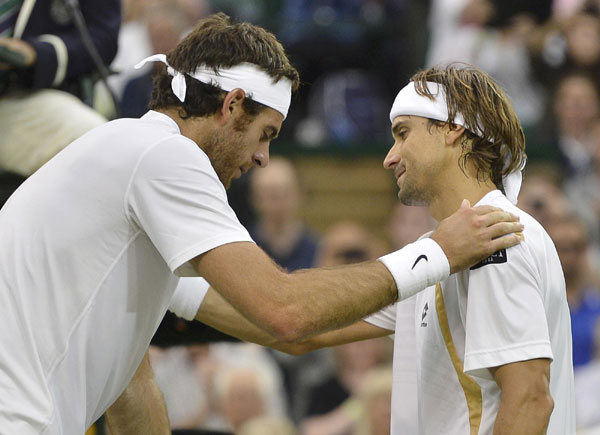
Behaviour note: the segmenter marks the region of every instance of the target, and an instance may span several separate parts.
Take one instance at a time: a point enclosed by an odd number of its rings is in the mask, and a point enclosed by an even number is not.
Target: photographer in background
[[[0,168],[27,177],[68,144],[85,132],[105,122],[105,118],[83,103],[81,99],[88,93],[83,87],[84,80],[98,69],[99,62],[108,65],[116,54],[117,40],[121,18],[121,5],[119,0],[93,1],[53,0],[47,1],[25,0],[0,0],[0,132]],[[76,24],[81,16],[85,22],[86,34]],[[90,54],[90,45],[94,47],[95,54]]]

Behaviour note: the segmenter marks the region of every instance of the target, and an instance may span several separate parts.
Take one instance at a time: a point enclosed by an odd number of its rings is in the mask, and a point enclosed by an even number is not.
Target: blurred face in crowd
[[[287,159],[277,157],[272,159],[268,167],[263,170],[253,172],[250,182],[251,186],[252,205],[259,216],[264,219],[279,222],[285,222],[296,217],[301,201],[301,194],[299,181],[293,166]]]
[[[434,228],[434,221],[427,207],[412,207],[397,203],[392,211],[387,230],[392,244],[392,249],[399,249],[419,238],[421,236]]]
[[[238,428],[245,422],[264,413],[264,406],[261,387],[257,377],[251,370],[241,370],[232,375],[223,402],[223,412],[228,421],[234,429]]]
[[[565,33],[570,56],[577,64],[585,66],[600,62],[600,19],[590,14],[578,14],[573,17]]]
[[[582,223],[574,220],[559,220],[548,225],[548,232],[554,243],[558,253],[567,283],[584,272],[587,265],[586,252],[588,245],[586,231]]]
[[[180,42],[183,30],[190,24],[185,18],[182,11],[178,9],[173,5],[164,3],[160,3],[147,8],[145,15],[145,19],[151,44],[155,53],[168,53]]]
[[[378,254],[376,243],[369,232],[364,227],[357,223],[349,221],[336,223],[328,229],[321,239],[317,262],[320,267],[332,267],[347,264],[352,264],[376,258]]]
[[[532,216],[541,223],[544,227],[552,221],[567,214],[568,204],[564,193],[554,184],[549,180],[542,176],[532,175],[525,174],[521,190],[518,199],[518,204],[520,208]]]
[[[583,133],[588,129],[592,122],[599,114],[599,101],[597,91],[593,83],[587,77],[576,75],[565,77],[559,85],[554,104],[554,112],[558,122],[559,129],[565,133],[577,136]]]

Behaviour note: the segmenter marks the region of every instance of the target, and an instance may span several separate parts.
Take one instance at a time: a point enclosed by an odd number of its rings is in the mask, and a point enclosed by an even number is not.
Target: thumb
[[[471,207],[470,202],[468,199],[463,199],[463,200],[461,204],[460,209],[464,209],[469,208]]]

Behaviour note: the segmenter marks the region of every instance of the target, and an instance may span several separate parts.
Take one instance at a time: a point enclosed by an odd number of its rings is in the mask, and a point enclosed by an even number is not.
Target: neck
[[[493,182],[489,179],[482,181],[477,181],[474,170],[467,168],[467,175],[457,167],[455,172],[444,178],[439,193],[434,196],[429,205],[430,214],[439,222],[449,216],[457,210],[464,199],[468,199],[472,206],[478,202],[488,193],[497,189]]]
[[[209,133],[212,131],[209,124],[211,117],[191,117],[183,120],[179,114],[179,108],[166,108],[155,110],[158,112],[169,116],[177,125],[182,135],[196,142],[200,146],[203,142],[201,139],[201,135]]]

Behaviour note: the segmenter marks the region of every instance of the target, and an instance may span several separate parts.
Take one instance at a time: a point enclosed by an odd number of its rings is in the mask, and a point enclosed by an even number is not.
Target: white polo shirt
[[[0,212],[0,343],[0,432],[8,434],[82,434],[113,403],[130,381],[168,307],[180,276],[194,276],[195,271],[188,261],[208,250],[231,242],[252,240],[228,204],[225,190],[206,156],[196,143],[180,134],[177,124],[168,116],[150,111],[140,119],[122,119],[105,124],[75,141],[26,181],[9,200]]]
[[[496,190],[487,194],[477,205],[494,205],[519,216],[525,227],[523,243],[497,253],[468,270],[452,275],[441,283],[365,319],[376,326],[395,331],[394,380],[392,403],[392,434],[404,433],[402,419],[407,419],[405,409],[418,409],[418,433],[436,435],[492,434],[502,393],[488,368],[538,358],[551,358],[550,390],[555,403],[547,434],[566,435],[575,433],[575,422],[570,318],[566,298],[565,282],[557,253],[551,240],[543,228],[531,217],[511,204],[501,192]],[[403,385],[410,385],[417,384],[417,398],[404,394]],[[399,340],[404,336],[415,337],[411,340]]]

